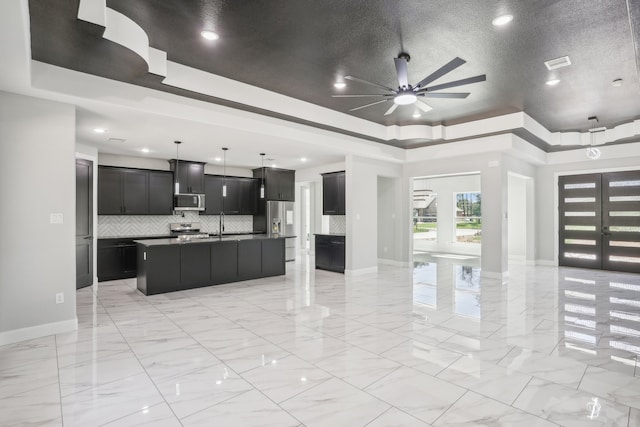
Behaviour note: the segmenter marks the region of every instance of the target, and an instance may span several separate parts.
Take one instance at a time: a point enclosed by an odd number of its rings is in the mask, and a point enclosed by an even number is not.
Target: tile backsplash
[[[200,222],[202,231],[209,233],[217,233],[219,228],[219,217],[216,215],[200,215],[196,212],[185,211],[183,219],[181,214],[164,216],[158,215],[148,216],[142,215],[138,216],[130,215],[124,216],[112,215],[106,216],[102,215],[98,216],[98,238],[157,235],[169,235],[169,223],[186,222]],[[236,216],[228,215],[225,218],[225,232],[230,233],[237,232],[235,233],[251,232],[253,229],[253,217],[249,215]]]
[[[342,234],[346,234],[346,216],[342,215],[330,215],[329,218],[329,233]]]

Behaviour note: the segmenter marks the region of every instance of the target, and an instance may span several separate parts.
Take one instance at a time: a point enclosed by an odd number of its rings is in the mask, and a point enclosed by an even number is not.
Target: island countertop
[[[212,236],[208,238],[172,238],[150,239],[144,239],[136,240],[133,242],[146,246],[177,245],[207,243],[212,243],[224,241],[258,240],[273,239],[281,239],[294,237],[296,236],[256,234],[250,234],[246,235],[232,235]]]

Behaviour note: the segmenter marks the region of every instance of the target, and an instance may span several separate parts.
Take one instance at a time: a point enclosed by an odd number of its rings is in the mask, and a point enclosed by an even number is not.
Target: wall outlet
[[[385,246],[384,249],[385,254],[386,253],[388,248]]]
[[[57,293],[56,296],[56,304],[60,304],[64,303],[64,293]]]
[[[63,224],[63,214],[61,213],[50,213],[50,224]]]

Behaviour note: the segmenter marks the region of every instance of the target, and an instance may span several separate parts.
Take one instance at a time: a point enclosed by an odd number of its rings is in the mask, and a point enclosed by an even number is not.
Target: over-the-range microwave
[[[174,194],[174,210],[179,211],[205,211],[205,194],[186,194]]]

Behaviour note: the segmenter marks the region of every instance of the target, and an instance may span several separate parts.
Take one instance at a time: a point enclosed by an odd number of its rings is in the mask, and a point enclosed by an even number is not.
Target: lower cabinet
[[[285,274],[285,238],[267,238],[265,239],[250,239],[222,240],[186,243],[151,244],[139,243],[137,247],[137,288],[146,295],[150,295],[211,285]]]
[[[132,239],[98,239],[97,262],[97,274],[99,282],[113,280],[123,279],[136,277],[136,268],[137,264],[136,257],[136,245]]]
[[[345,265],[345,236],[327,235],[316,234],[315,239],[315,254],[316,268],[337,272],[344,273]]]

